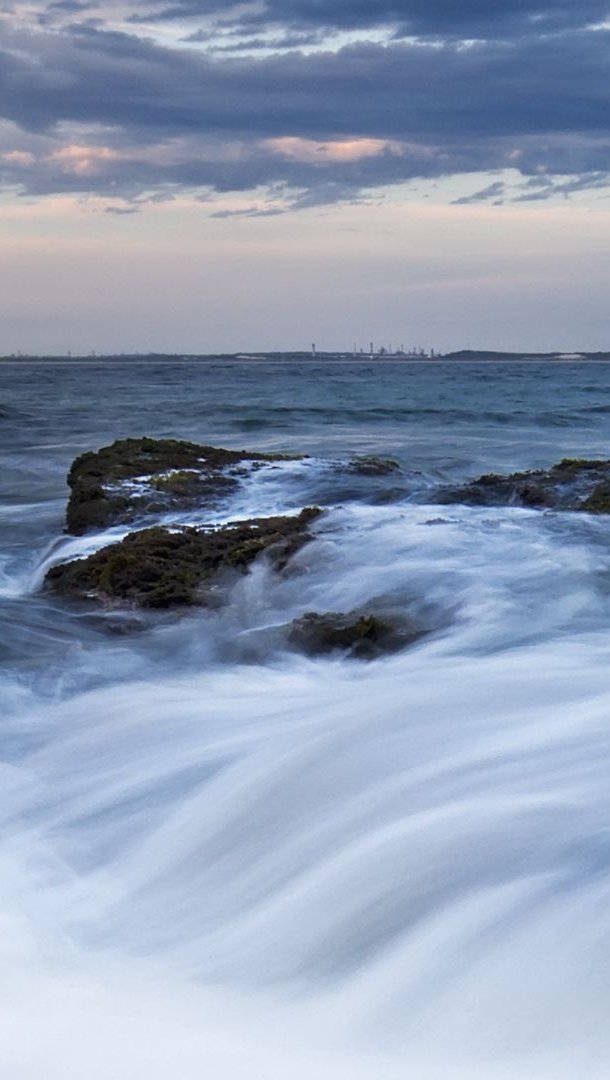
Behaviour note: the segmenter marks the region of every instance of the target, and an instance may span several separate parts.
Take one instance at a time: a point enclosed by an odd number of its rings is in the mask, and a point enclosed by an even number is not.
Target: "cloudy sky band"
[[[223,0],[103,0],[8,0],[0,11],[0,255],[0,349],[164,348],[195,350],[302,346],[311,333],[296,314],[303,299],[316,307],[317,337],[333,348],[382,335],[447,348],[467,342],[496,347],[606,348],[610,331],[600,298],[610,283],[603,258],[610,203],[610,3],[588,0],[258,0],[230,6]],[[164,323],[145,315],[146,294],[157,312],[168,299]],[[335,304],[319,295],[331,264]],[[191,270],[176,295],[180,253]],[[99,267],[112,267],[113,280],[104,293]],[[281,296],[282,316],[275,311],[274,296]]]

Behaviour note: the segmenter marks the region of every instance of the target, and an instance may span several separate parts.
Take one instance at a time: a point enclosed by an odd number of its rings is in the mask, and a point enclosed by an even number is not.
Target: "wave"
[[[223,415],[233,429],[245,432],[259,432],[293,430],[300,426],[333,423],[354,427],[385,425],[420,424],[425,427],[436,421],[440,424],[472,426],[485,425],[535,427],[581,427],[585,415],[605,412],[604,407],[566,411],[562,410],[523,411],[512,409],[504,411],[479,409],[475,410],[450,407],[360,407],[351,409],[323,406],[295,407],[257,406],[252,415],[247,415],[245,408],[223,407]],[[214,410],[210,415],[210,421],[214,423]]]
[[[158,1061],[164,1046],[180,1041],[186,1077],[204,1065],[220,1076],[280,1075],[288,1056],[305,1047],[296,1068],[328,1076],[392,1078],[412,1069],[419,1076],[601,1077],[610,1052],[606,1021],[608,991],[608,758],[610,751],[605,645],[601,639],[474,659],[440,653],[437,645],[363,672],[342,664],[292,663],[277,670],[237,668],[96,690],[21,718],[39,731],[39,746],[5,784],[2,916],[13,932],[3,948],[4,979],[13,991],[4,1019],[23,1031],[23,996],[44,1015],[42,1047],[55,1046],[43,1075],[62,1079],[102,1055],[92,1076],[127,1075],[155,1055],[149,1076],[176,1075]],[[127,1039],[108,1060],[106,1034],[115,1023],[118,1000]],[[75,1011],[84,1037],[59,1041],[50,1033],[71,1027]],[[23,1040],[15,1060],[42,1064],[30,1040]],[[248,1055],[236,1062],[234,1039]],[[444,703],[439,702],[438,683],[449,688]],[[434,1065],[450,1043],[451,1059]],[[257,1047],[249,1040],[256,1016]]]
[[[595,405],[581,408],[579,412],[584,415],[591,414],[597,414],[604,415],[610,413],[610,404],[599,404]]]
[[[5,420],[24,420],[30,418],[31,414],[12,405],[0,403],[0,421]]]

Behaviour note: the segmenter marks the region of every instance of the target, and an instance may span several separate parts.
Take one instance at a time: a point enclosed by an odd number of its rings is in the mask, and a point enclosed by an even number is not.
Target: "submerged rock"
[[[261,553],[267,550],[277,568],[282,568],[299,548],[312,537],[307,527],[323,512],[315,507],[305,509],[297,516],[250,520],[211,530],[184,527],[172,529],[153,527],[131,533],[121,541],[103,548],[90,556],[54,566],[47,574],[45,583],[63,596],[93,599],[108,604],[124,603],[145,608],[166,608],[183,605],[208,605],[212,600],[211,586],[219,585],[222,570],[228,574],[248,571],[249,564]]]
[[[346,613],[330,612],[326,613],[308,612],[291,623],[288,632],[288,642],[311,657],[340,651],[356,659],[373,659],[383,654],[400,650],[425,635],[429,631],[412,621],[356,611]]]
[[[442,491],[437,500],[442,503],[463,503],[468,505],[489,506],[512,505],[535,508],[551,508],[599,513],[610,513],[610,461],[566,458],[547,470],[534,470],[506,475],[486,474],[464,485]]]
[[[366,455],[353,458],[345,465],[345,471],[366,476],[386,476],[400,471],[400,463],[394,459],[388,458],[383,458],[372,455]]]
[[[187,509],[191,506],[206,504],[214,505],[220,496],[234,490],[247,467],[255,468],[273,461],[293,460],[293,456],[228,450],[174,439],[155,439],[143,437],[121,439],[99,450],[82,454],[74,461],[68,475],[68,481],[71,491],[67,509],[67,531],[74,534],[130,522],[147,513]]]

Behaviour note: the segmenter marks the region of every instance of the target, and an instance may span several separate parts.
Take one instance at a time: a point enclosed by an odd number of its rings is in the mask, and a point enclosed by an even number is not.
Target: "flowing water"
[[[577,513],[436,505],[439,486],[490,472],[550,465],[564,456],[610,457],[610,367],[600,364],[309,363],[299,367],[268,362],[4,363],[0,370],[1,514],[0,943],[0,1074],[4,1080],[344,1080],[608,1077],[610,1067],[610,518]],[[75,455],[124,435],[177,436],[226,447],[306,453],[309,458],[259,470],[224,506],[221,519],[285,512],[316,502],[328,509],[287,575],[277,576],[263,562],[237,584],[225,609],[156,617],[63,604],[41,588],[47,567],[122,535],[121,530],[79,540],[63,535],[67,470]],[[422,619],[432,632],[409,649],[367,664],[340,657],[309,659],[284,647],[277,629],[305,611],[349,611],[373,603]],[[402,472],[381,477],[356,476],[344,464],[354,455],[377,454],[399,459]]]

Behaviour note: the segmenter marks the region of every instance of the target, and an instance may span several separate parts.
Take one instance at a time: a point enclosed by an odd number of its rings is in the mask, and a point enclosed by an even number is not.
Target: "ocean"
[[[265,361],[103,362],[3,362],[0,371],[1,664],[0,791],[0,1074],[4,1080],[421,1080],[582,1080],[610,1074],[610,517],[566,511],[440,504],[438,491],[485,473],[547,467],[565,457],[610,458],[610,367],[602,363],[311,362],[298,366]],[[42,586],[47,568],[121,537],[125,528],[77,538],[65,535],[66,473],[77,454],[132,435],[169,436],[230,448],[308,455],[256,471],[215,513],[219,523],[322,506],[313,541],[296,554],[292,573],[276,574],[263,559],[236,583],[224,608],[155,614],[68,604]],[[366,663],[340,655],[310,657],[278,644],[277,629],[307,611],[363,611],[374,602],[424,622],[430,632],[410,647]],[[362,475],[345,467],[357,455],[389,456],[401,469],[386,475]],[[195,508],[184,518],[194,525],[210,520],[209,511]]]

